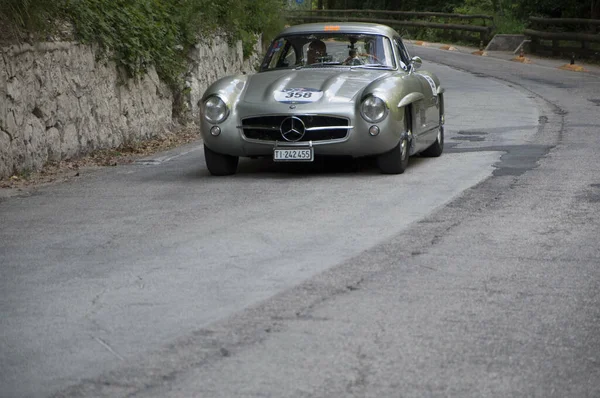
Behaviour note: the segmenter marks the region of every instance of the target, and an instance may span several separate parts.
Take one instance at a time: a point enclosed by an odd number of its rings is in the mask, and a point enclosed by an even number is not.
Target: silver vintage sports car
[[[272,42],[257,73],[252,75],[238,75],[222,78],[208,88],[200,101],[201,125],[207,168],[212,175],[228,175],[236,173],[239,157],[270,157],[277,162],[312,162],[316,155],[376,156],[378,166],[382,173],[399,174],[405,171],[410,156],[417,154],[433,157],[441,156],[444,143],[444,90],[435,74],[420,70],[422,62],[419,57],[410,57],[398,33],[388,26],[363,23],[316,23],[292,26],[286,29]]]

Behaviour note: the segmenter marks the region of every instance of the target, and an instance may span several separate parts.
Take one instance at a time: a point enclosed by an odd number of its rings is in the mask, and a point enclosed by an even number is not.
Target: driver
[[[312,41],[309,45],[307,52],[307,64],[313,64],[318,62],[327,55],[326,50],[326,44],[322,41],[317,39],[317,40]]]
[[[349,57],[344,60],[343,64],[348,65],[358,65],[362,64],[362,62],[358,56],[358,52],[355,48],[351,48],[349,51]]]

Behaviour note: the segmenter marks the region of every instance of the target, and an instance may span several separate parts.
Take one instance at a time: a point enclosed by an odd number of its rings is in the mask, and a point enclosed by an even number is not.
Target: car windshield
[[[297,68],[346,67],[350,66],[355,67],[395,68],[396,65],[390,41],[387,37],[378,35],[356,34],[305,34],[303,35],[290,35],[277,38],[271,43],[261,67],[261,71],[285,68]]]

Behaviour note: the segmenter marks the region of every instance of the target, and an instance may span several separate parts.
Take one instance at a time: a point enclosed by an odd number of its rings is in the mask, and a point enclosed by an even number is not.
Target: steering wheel
[[[347,65],[353,65],[376,64],[382,64],[380,60],[375,56],[371,54],[365,53],[361,53],[356,55],[356,57],[349,57],[341,63]]]
[[[364,61],[360,58],[358,56],[356,57],[349,57],[345,60],[342,63],[342,64],[347,65],[353,65],[351,66],[358,65],[363,65],[364,63]]]

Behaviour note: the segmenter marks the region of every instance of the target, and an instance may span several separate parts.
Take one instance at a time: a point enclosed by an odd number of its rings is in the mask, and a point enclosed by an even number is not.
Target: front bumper
[[[240,116],[240,112],[233,112],[227,120],[220,124],[221,134],[214,136],[210,134],[210,130],[213,125],[202,119],[201,130],[205,144],[215,152],[235,156],[249,157],[272,156],[275,146],[296,148],[313,147],[315,155],[340,155],[358,157],[381,154],[393,149],[399,142],[404,129],[403,113],[391,112],[385,120],[377,124],[369,123],[362,118],[358,110],[353,104],[345,104],[335,107],[329,107],[327,111],[299,106],[300,109],[292,109],[288,106],[275,108],[272,113],[259,112],[259,109],[245,109],[244,116]],[[310,141],[289,142],[281,135],[279,139],[272,134],[268,139],[255,139],[244,133],[244,121],[250,118],[263,117],[281,120],[295,115],[300,118],[325,117],[345,119],[348,124],[347,133],[343,138],[325,139],[318,139]],[[375,136],[369,135],[369,127],[377,125],[381,132]]]

